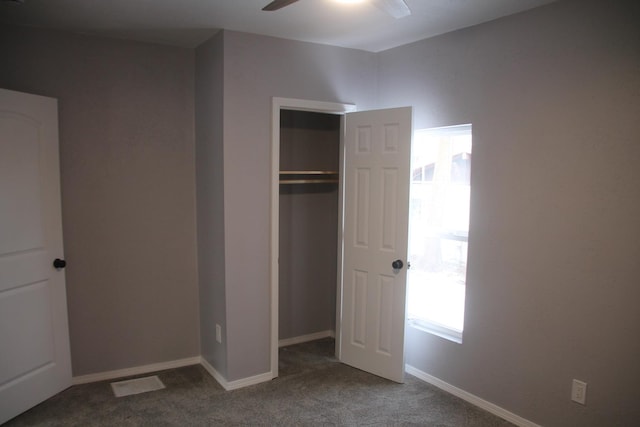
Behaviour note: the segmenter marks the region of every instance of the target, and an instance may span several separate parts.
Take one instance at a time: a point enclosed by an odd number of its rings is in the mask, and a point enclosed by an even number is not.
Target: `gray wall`
[[[385,106],[414,105],[416,128],[473,122],[474,147],[468,275],[464,340],[461,346],[411,328],[407,334],[407,362],[430,374],[537,423],[547,426],[635,425],[640,418],[638,383],[640,379],[640,285],[640,120],[640,15],[637,2],[565,1],[508,18],[380,53],[380,100]],[[588,382],[586,407],[569,401],[572,378]]]
[[[270,220],[270,176],[271,100],[273,96],[329,101],[354,102],[361,108],[375,107],[376,93],[376,55],[366,52],[226,31],[224,37],[224,187],[227,325],[228,349],[228,380],[234,380],[269,372],[270,325],[270,244],[269,240]]]
[[[223,376],[227,377],[227,350],[225,280],[224,188],[223,139],[223,67],[224,57],[223,33],[220,33],[196,49],[196,168],[198,243],[198,254],[201,350],[203,358]],[[222,343],[216,341],[216,325],[220,325],[222,332]]]
[[[189,50],[48,31],[0,26],[0,87],[53,97],[59,100],[62,201],[65,254],[69,263],[66,271],[73,371],[75,376],[197,356],[199,352],[195,240],[193,51]]]

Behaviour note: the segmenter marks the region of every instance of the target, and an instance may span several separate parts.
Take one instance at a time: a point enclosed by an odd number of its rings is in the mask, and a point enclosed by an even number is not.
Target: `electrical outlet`
[[[574,379],[572,383],[571,396],[571,400],[578,403],[585,405],[586,401],[587,383]]]
[[[221,326],[218,324],[216,324],[216,340],[219,344],[220,343],[222,342],[221,331]]]

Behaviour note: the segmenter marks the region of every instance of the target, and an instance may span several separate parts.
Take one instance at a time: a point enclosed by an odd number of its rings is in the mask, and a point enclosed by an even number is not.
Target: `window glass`
[[[472,141],[471,124],[451,127],[415,131],[412,147],[412,172],[409,230],[409,254],[410,266],[407,285],[408,297],[407,309],[409,324],[461,343],[464,323],[464,310],[470,205],[470,178],[472,151]]]

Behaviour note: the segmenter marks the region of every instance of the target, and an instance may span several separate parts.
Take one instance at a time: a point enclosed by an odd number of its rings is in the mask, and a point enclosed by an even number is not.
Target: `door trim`
[[[304,111],[343,115],[344,113],[356,111],[356,104],[325,102],[290,98],[272,97],[271,163],[270,234],[270,289],[271,299],[270,304],[271,310],[270,323],[270,370],[272,378],[276,378],[278,374],[279,322],[279,278],[278,269],[279,247],[279,189],[280,147],[280,109]],[[340,146],[340,171],[343,167],[342,162],[343,141],[341,137]],[[339,205],[342,209],[342,190],[339,194]],[[339,247],[341,242],[341,230],[337,230],[339,234]],[[341,268],[340,257],[338,267],[339,275]],[[340,290],[338,289],[337,298],[340,299]],[[340,325],[337,323],[335,328],[339,331]],[[337,322],[339,321],[339,313],[337,313]],[[342,255],[339,248],[339,257]]]

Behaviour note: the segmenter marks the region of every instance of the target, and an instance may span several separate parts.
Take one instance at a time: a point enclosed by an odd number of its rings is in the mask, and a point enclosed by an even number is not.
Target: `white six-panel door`
[[[404,381],[404,342],[407,246],[412,112],[410,107],[350,113],[346,115],[344,150],[343,253],[340,341],[339,354],[342,362],[397,382]],[[398,259],[404,265],[400,268],[393,268],[392,263]]]
[[[71,385],[71,371],[64,271],[55,269],[52,264],[54,259],[63,257],[59,175],[57,100],[49,98],[0,89],[0,424],[8,420]]]

